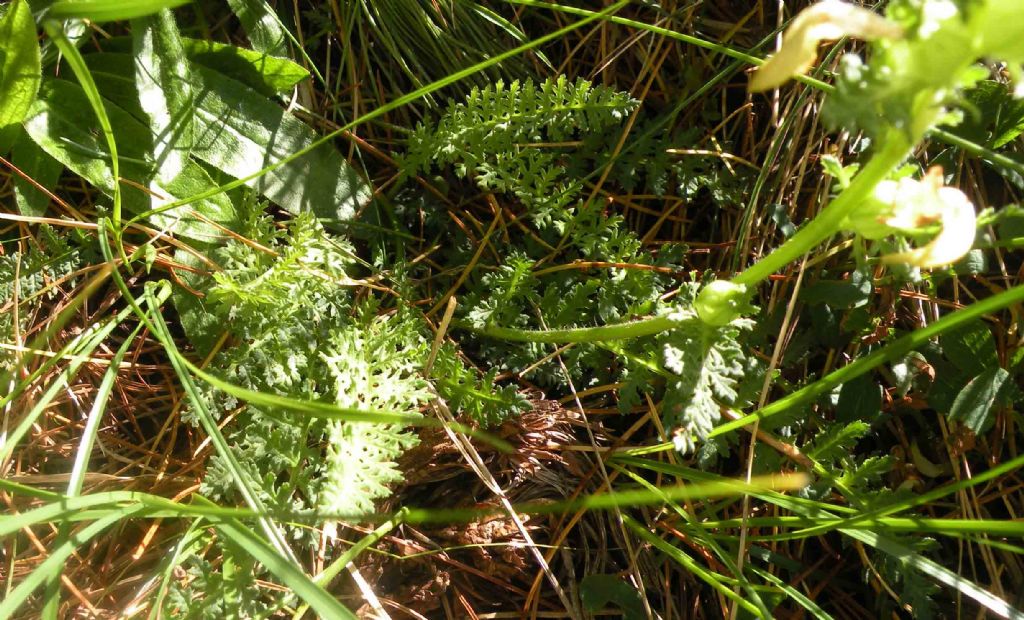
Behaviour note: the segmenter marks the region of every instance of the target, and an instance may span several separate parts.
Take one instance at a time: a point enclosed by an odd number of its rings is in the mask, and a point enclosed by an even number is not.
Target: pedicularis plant
[[[377,194],[329,142],[332,137],[601,18],[636,24],[613,15],[626,0],[599,13],[529,0],[507,0],[588,15],[576,23],[510,49],[394,99],[325,137],[280,104],[309,73],[287,58],[289,33],[266,3],[228,0],[257,50],[183,37],[172,10],[185,0],[16,0],[0,5],[0,153],[33,178],[13,181],[21,221],[41,223],[62,174],[68,170],[101,193],[94,237],[40,232],[38,249],[0,256],[0,308],[46,294],[46,279],[71,278],[88,262],[104,263],[77,297],[78,305],[110,277],[127,307],[76,336],[50,364],[73,357],[56,382],[0,436],[0,466],[5,467],[57,393],[114,328],[133,314],[162,345],[181,387],[184,417],[201,427],[215,449],[199,492],[228,504],[244,502],[246,510],[223,512],[199,499],[188,506],[141,492],[81,493],[100,418],[131,339],[126,340],[105,375],[63,495],[1,481],[6,490],[48,502],[34,511],[0,519],[0,538],[39,523],[61,522],[52,555],[0,601],[0,618],[11,616],[39,586],[47,591],[44,618],[58,617],[61,564],[80,545],[124,517],[207,517],[224,545],[219,566],[204,559],[210,535],[197,525],[179,542],[152,610],[168,607],[186,617],[268,616],[291,601],[259,595],[257,561],[325,617],[352,617],[321,585],[336,572],[309,579],[294,548],[315,544],[304,521],[368,516],[402,476],[397,459],[418,441],[410,426],[435,422],[422,413],[428,403],[489,427],[531,406],[513,386],[498,386],[499,370],[541,367],[552,343],[576,343],[558,353],[564,375],[536,369],[537,383],[593,387],[615,381],[626,408],[662,385],[662,414],[675,448],[685,453],[752,421],[792,410],[888,361],[894,361],[951,328],[1024,299],[1024,287],[1009,289],[937,320],[746,416],[720,424],[722,405],[747,407],[761,390],[764,369],[741,341],[756,325],[753,297],[760,284],[835,235],[849,235],[858,266],[887,267],[905,281],[948,267],[971,250],[979,220],[974,204],[935,167],[922,173],[905,162],[933,129],[972,112],[960,95],[994,70],[1006,71],[1024,91],[1024,37],[1018,0],[893,0],[882,15],[836,0],[818,3],[794,18],[777,53],[755,72],[749,88],[756,93],[776,88],[813,67],[820,42],[850,37],[867,40],[866,54],[843,56],[830,90],[825,115],[835,127],[862,133],[873,145],[865,164],[827,166],[839,193],[779,247],[731,278],[676,286],[682,260],[677,248],[652,253],[623,220],[596,207],[580,177],[601,168],[628,189],[642,171],[662,184],[669,177],[665,143],[641,139],[627,164],[614,161],[616,131],[642,102],[612,88],[562,77],[479,86],[441,117],[408,133],[400,180],[447,168],[486,191],[512,197],[531,225],[518,247],[492,226],[472,258],[457,241],[443,249],[468,266],[426,316],[460,293],[459,313],[436,337],[411,299],[423,292],[385,289],[399,301],[352,293],[364,263],[354,245],[324,224],[350,225]],[[21,372],[76,308],[72,303],[23,354],[0,354],[0,409],[31,390],[39,373]],[[826,430],[794,458],[833,485],[827,470],[869,426],[857,420]],[[147,276],[163,239],[171,239],[175,284],[149,282],[142,293],[123,272],[144,262]],[[913,555],[914,565],[997,611],[1007,606],[951,572]],[[859,490],[889,466],[882,457],[868,459],[833,479],[836,488]],[[478,352],[495,367],[481,375],[443,335],[446,328],[471,332]],[[200,369],[179,352],[162,307],[170,299],[185,335],[208,363]],[[417,267],[376,250],[371,263],[400,290]],[[130,36],[105,38],[86,47],[87,24],[130,19]],[[847,529],[848,534],[910,564],[911,551],[880,536]],[[683,194],[702,183],[728,195],[719,179],[676,168]],[[860,492],[844,494],[866,512],[849,519],[885,518],[893,506],[873,507]],[[25,314],[0,315],[3,337],[27,328]],[[171,570],[190,563],[192,590],[171,585]],[[265,214],[268,201],[290,213],[286,226]],[[978,476],[993,476],[1024,465],[1020,456]],[[994,350],[984,376],[1005,382]],[[484,247],[493,247],[498,264],[478,269]],[[596,278],[574,267],[598,263],[609,270]],[[198,588],[219,605],[190,605]],[[712,481],[688,469],[673,469],[682,479]],[[258,535],[234,519],[241,514],[259,523]],[[985,425],[984,412],[965,423],[977,431]],[[95,519],[73,535],[69,522]],[[803,531],[843,529],[833,521]],[[815,509],[804,517],[838,517]],[[271,515],[303,517],[279,522]]]
[[[673,333],[688,333],[686,349],[664,343],[663,366],[679,375],[700,371],[708,390],[692,390],[676,416],[667,406],[666,426],[674,425],[674,444],[684,452],[712,434],[711,422],[719,419],[719,409],[708,401],[713,393],[729,402],[741,355],[721,356],[723,344],[734,340],[738,330],[750,328],[751,298],[756,286],[837,233],[854,236],[858,263],[881,262],[912,278],[921,278],[921,271],[948,267],[972,249],[976,228],[975,207],[960,190],[946,186],[942,169],[934,168],[915,180],[912,167],[902,166],[929,132],[940,124],[955,124],[962,115],[961,93],[991,73],[982,62],[1005,68],[1016,82],[1019,93],[1023,88],[1024,37],[1018,22],[1019,4],[1013,0],[899,0],[889,3],[885,16],[838,0],[826,0],[801,12],[786,30],[780,50],[755,72],[748,88],[754,93],[773,89],[812,68],[820,43],[850,37],[868,40],[867,59],[852,53],[841,58],[835,86],[826,103],[825,116],[834,126],[864,133],[872,142],[872,155],[866,163],[837,172],[842,191],[780,247],[728,280],[716,280],[704,285],[690,302],[666,309],[649,319],[594,328],[535,331],[482,327],[478,331],[499,338],[538,342],[604,342]],[[798,396],[809,399],[872,367],[864,364],[849,372],[803,389]],[[897,343],[873,364],[906,351],[907,343]],[[1019,297],[1019,291],[1010,291],[998,301],[1005,305]],[[951,327],[967,316],[962,315],[943,325]],[[781,411],[781,406],[761,413]]]

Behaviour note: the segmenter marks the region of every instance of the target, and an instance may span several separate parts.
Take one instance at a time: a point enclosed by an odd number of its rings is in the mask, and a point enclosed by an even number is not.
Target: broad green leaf
[[[62,164],[42,150],[29,136],[25,131],[20,131],[11,153],[13,165],[31,178],[42,187],[48,190],[54,189],[64,168]],[[30,216],[44,216],[51,199],[32,183],[17,175],[14,179],[15,200],[20,214]]]
[[[237,80],[267,96],[288,91],[301,81],[309,77],[309,72],[291,60],[248,49],[210,41],[183,38],[182,42],[187,56],[192,61]]]
[[[580,585],[580,596],[584,609],[590,613],[598,612],[608,604],[613,603],[621,610],[624,620],[639,620],[646,617],[643,604],[638,591],[624,582],[621,578],[614,575],[597,574],[584,577]]]
[[[123,197],[121,189],[121,178],[120,157],[116,138],[102,98],[77,46],[67,39],[63,30],[63,24],[54,20],[45,20],[44,28],[49,38],[57,47],[69,66],[97,118],[105,143],[111,164],[112,204],[111,217],[116,226],[120,226],[123,206]]]
[[[268,97],[291,90],[296,84],[309,77],[309,72],[301,66],[288,59],[249,49],[212,41],[180,37],[184,52],[190,61],[221,73],[244,84]],[[133,50],[131,37],[113,37],[102,42],[102,51],[109,53],[127,53]]]
[[[882,390],[870,373],[856,378],[844,384],[840,391],[836,412],[836,421],[840,423],[848,423],[856,421],[862,421],[873,422],[881,410],[882,400]]]
[[[176,285],[172,292],[171,299],[178,313],[178,321],[196,352],[204,358],[211,353],[224,333],[224,326],[213,311],[207,307],[208,300],[204,295],[210,287],[210,278],[200,273],[182,272],[179,277],[184,284],[193,290],[188,290]],[[187,268],[203,270],[208,268],[200,259],[192,254],[179,250],[175,254],[175,260]],[[193,291],[200,291],[204,296],[196,295]]]
[[[48,17],[59,19],[78,18],[99,22],[133,19],[156,13],[163,9],[176,7],[187,3],[191,0],[59,0],[51,5],[47,13]]]
[[[289,36],[287,30],[274,10],[263,0],[228,0],[229,6],[238,18],[249,37],[253,47],[258,51],[277,56],[285,57],[289,55],[288,44]]]
[[[988,326],[979,319],[970,322],[961,327],[951,330],[940,336],[940,342],[945,357],[958,368],[973,375],[977,375],[982,371],[999,365],[998,355],[994,338]]]
[[[242,178],[278,162],[313,143],[319,137],[313,130],[277,105],[237,82],[213,71],[198,68],[206,89],[197,98],[197,116],[200,129],[193,152],[196,157],[237,178]],[[325,144],[300,158],[249,183],[251,187],[293,213],[311,211],[320,217],[346,221],[352,219],[360,205],[370,200],[371,192],[369,187],[333,146]]]
[[[938,411],[949,411],[958,393],[974,374],[963,371],[948,360],[933,347],[925,347],[922,352],[934,373],[934,379],[928,388],[927,395],[927,400],[930,407]]]
[[[982,433],[990,427],[993,421],[993,410],[1001,395],[1008,386],[1007,382],[1010,376],[1004,368],[994,367],[986,370],[974,378],[961,390],[953,404],[948,416],[949,420],[957,420],[976,433]]]
[[[194,121],[194,139],[191,155],[231,176],[241,178],[251,175],[312,144],[319,137],[313,130],[275,103],[240,83],[204,67],[193,65]],[[246,184],[289,211],[296,213],[310,211],[323,218],[347,221],[354,216],[359,205],[369,200],[371,192],[369,187],[333,146],[326,144],[301,157]],[[131,59],[124,54],[103,53],[87,55],[86,60],[103,95],[133,113],[140,114],[134,83],[124,78],[124,68]]]
[[[157,167],[157,179],[166,182],[178,176],[184,168],[192,143],[193,128],[192,119],[194,105],[189,63],[185,57],[176,22],[170,10],[165,9],[156,14],[133,21],[135,83],[140,104],[148,119],[150,128],[154,136],[152,158]]]
[[[0,153],[8,151],[17,136],[17,125],[25,118],[38,90],[41,78],[40,54],[36,36],[36,28],[31,9],[26,0],[14,0],[0,22]]]
[[[24,124],[27,133],[42,150],[109,196],[113,190],[109,155],[98,128],[98,123],[81,86],[64,80],[48,79],[43,82],[39,95]],[[122,178],[133,182],[122,184],[124,206],[128,211],[139,212],[150,208],[152,195],[135,186],[149,187],[157,169],[150,159],[152,135],[149,129],[124,110],[108,101],[103,103],[112,126],[117,127],[115,137],[120,155]],[[214,241],[220,237],[207,223],[191,215],[191,208],[182,208],[152,217],[151,224],[202,241]],[[167,200],[189,195],[198,188],[208,188],[215,186],[202,167],[190,161],[180,175],[167,184],[157,184],[157,191]],[[219,195],[194,206],[208,219],[230,225],[236,216],[233,207],[225,196]]]
[[[864,268],[851,273],[849,279],[843,280],[821,280],[804,288],[800,296],[807,304],[827,304],[833,308],[855,308],[866,304],[870,298],[873,288],[871,273]]]
[[[998,235],[999,241],[1008,241],[1017,238],[1024,238],[1024,208],[1019,205],[1008,205],[1002,209],[997,213],[996,228]]]
[[[796,227],[789,216],[786,206],[780,203],[774,203],[768,206],[768,213],[771,220],[775,223],[777,231],[781,234],[783,239],[789,239],[796,231]]]

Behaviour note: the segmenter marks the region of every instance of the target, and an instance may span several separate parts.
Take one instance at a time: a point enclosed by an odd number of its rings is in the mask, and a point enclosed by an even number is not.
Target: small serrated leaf
[[[962,326],[946,332],[941,335],[939,340],[945,356],[955,367],[972,375],[976,375],[987,369],[998,366],[998,356],[995,340],[988,326],[980,320],[974,320]]]
[[[858,441],[870,431],[870,425],[865,421],[856,421],[849,424],[835,424],[829,427],[815,438],[811,446],[804,450],[809,457],[815,460],[838,460],[849,454]]]
[[[836,412],[836,421],[843,423],[858,421],[872,421],[880,413],[882,401],[881,388],[869,373],[860,376],[844,384],[840,391]]]
[[[992,417],[994,408],[1001,395],[1008,386],[1007,381],[1010,377],[1009,373],[1004,369],[997,366],[986,370],[971,380],[960,392],[956,398],[948,415],[949,420],[957,420],[976,433],[983,433],[990,427],[993,421]]]

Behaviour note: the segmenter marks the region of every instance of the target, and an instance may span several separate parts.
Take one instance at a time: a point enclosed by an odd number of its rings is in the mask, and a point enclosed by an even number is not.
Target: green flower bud
[[[717,280],[710,283],[701,290],[696,299],[694,305],[696,311],[701,320],[706,324],[718,327],[727,325],[739,317],[750,308],[747,298],[748,291],[746,286],[723,280]]]

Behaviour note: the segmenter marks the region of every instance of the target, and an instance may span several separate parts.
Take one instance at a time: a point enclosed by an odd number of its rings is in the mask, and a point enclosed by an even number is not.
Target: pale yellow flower
[[[875,191],[875,198],[887,206],[887,216],[883,218],[885,226],[901,230],[912,230],[937,223],[941,225],[941,231],[926,246],[883,257],[883,261],[890,263],[907,263],[923,268],[940,267],[954,263],[972,249],[976,230],[976,216],[974,207],[965,194],[956,188],[944,186],[941,168],[936,166],[930,169],[925,177],[920,181],[907,178],[896,181],[886,181],[879,184]]]
[[[806,9],[796,16],[784,34],[782,44],[778,52],[773,56],[754,73],[749,85],[750,92],[758,92],[778,87],[794,76],[804,74],[816,61],[818,45],[824,41],[836,40],[846,36],[870,40],[882,38],[894,39],[903,37],[903,30],[899,25],[869,10],[838,0],[825,0]]]

